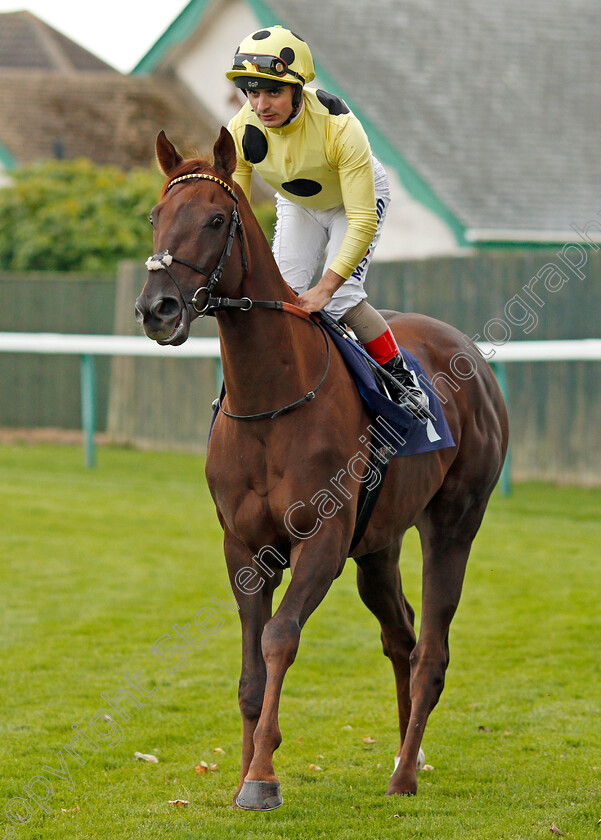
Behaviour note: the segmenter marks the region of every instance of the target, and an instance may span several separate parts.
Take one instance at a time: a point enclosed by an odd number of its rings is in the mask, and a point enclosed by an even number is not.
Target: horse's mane
[[[163,186],[160,198],[162,199],[166,193],[169,184],[174,179],[183,175],[205,172],[212,169],[212,164],[207,160],[203,158],[193,158],[183,160],[170,172]]]

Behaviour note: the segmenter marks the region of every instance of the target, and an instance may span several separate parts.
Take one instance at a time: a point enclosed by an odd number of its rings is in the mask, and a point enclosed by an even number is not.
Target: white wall
[[[8,187],[13,183],[12,179],[6,170],[0,162],[0,188]]]
[[[387,168],[391,191],[391,199],[382,233],[382,237],[374,255],[374,261],[392,261],[400,259],[418,259],[436,256],[465,254],[465,249],[458,246],[453,232],[438,216],[412,197],[403,186],[395,171]]]
[[[202,104],[225,125],[244,102],[244,97],[225,76],[225,71],[231,68],[231,61],[240,42],[246,35],[259,28],[259,22],[247,4],[241,0],[216,0],[203,16],[202,31],[196,31],[187,42],[181,55],[177,57],[176,72],[198,98]]]

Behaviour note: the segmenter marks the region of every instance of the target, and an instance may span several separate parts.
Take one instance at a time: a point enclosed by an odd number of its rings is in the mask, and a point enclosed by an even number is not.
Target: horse
[[[384,313],[399,343],[415,355],[431,378],[438,374],[436,387],[456,446],[391,459],[366,530],[350,550],[363,476],[354,460],[360,441],[374,442],[373,417],[361,398],[340,355],[315,318],[294,305],[295,296],[281,276],[268,243],[245,196],[232,181],[237,156],[231,135],[223,127],[213,147],[214,161],[183,158],[162,131],[155,142],[158,162],[167,179],[151,215],[155,254],[148,260],[148,277],[136,304],[136,316],[148,337],[162,344],[180,345],[188,338],[191,319],[213,313],[218,323],[225,391],[211,431],[206,460],[206,477],[224,534],[224,551],[230,583],[238,603],[243,645],[238,697],[242,723],[241,773],[233,804],[247,810],[272,810],[283,802],[272,758],[282,739],[277,714],[285,675],[296,658],[302,628],[342,571],[348,556],[355,559],[359,596],[380,622],[383,653],[391,660],[396,685],[400,739],[387,795],[417,793],[417,773],[424,759],[421,743],[428,718],[440,697],[449,660],[449,628],[459,603],[468,555],[506,456],[509,420],[501,393],[487,362],[467,337],[449,325],[421,314]],[[403,592],[399,563],[403,534],[414,525],[419,531],[423,556],[421,628],[418,641],[414,629],[414,611]],[[472,368],[458,383],[446,373],[468,346]],[[272,608],[273,595],[286,567],[290,569],[289,585],[276,612]]]

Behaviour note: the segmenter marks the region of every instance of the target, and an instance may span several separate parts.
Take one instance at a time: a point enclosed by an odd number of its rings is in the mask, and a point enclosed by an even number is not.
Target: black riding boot
[[[398,404],[410,411],[415,411],[416,407],[421,408],[428,408],[429,402],[427,395],[424,392],[417,384],[412,374],[407,368],[402,354],[399,352],[395,357],[382,365],[383,368],[393,376],[401,386],[396,390],[396,394],[391,394]],[[411,399],[406,392],[407,390],[413,399]]]

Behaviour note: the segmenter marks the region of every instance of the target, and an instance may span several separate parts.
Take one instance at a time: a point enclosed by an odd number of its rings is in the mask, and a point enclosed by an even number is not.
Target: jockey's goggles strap
[[[280,57],[271,55],[251,54],[237,53],[234,58],[232,70],[236,70],[250,72],[254,70],[278,78],[282,78],[287,74],[299,79],[304,86],[306,80],[298,73],[290,69],[287,63]]]

